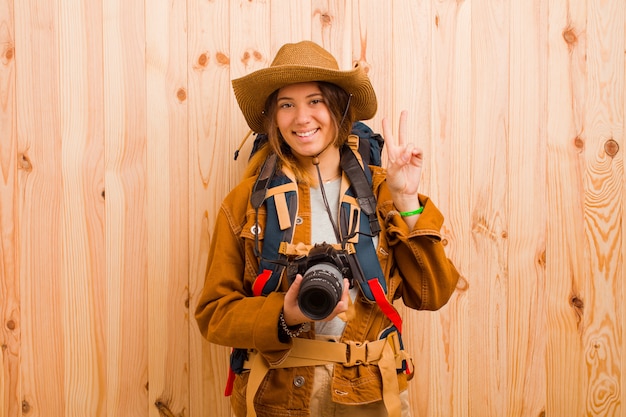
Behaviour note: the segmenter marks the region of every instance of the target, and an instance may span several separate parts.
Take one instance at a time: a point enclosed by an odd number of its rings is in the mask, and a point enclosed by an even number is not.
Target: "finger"
[[[387,119],[386,117],[382,119],[382,121],[383,137],[385,141],[391,141],[392,137],[392,133]]]
[[[338,302],[333,311],[327,318],[327,320],[330,320],[339,314],[347,311],[349,307],[349,280],[344,278],[344,286],[341,300]]]
[[[288,289],[287,293],[285,295],[285,304],[292,306],[297,305],[297,299],[303,278],[301,274],[297,274],[295,279]]]
[[[399,122],[398,139],[398,146],[403,147],[406,142],[406,130],[408,113],[407,110],[402,110],[400,116]]]
[[[393,164],[397,158],[398,152],[398,148],[395,143],[392,130],[389,122],[387,118],[383,118],[382,122],[383,132],[383,137],[387,145],[384,148],[387,153],[389,161]]]

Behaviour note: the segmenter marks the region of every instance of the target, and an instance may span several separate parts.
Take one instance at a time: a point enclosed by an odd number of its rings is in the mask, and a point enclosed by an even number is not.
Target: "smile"
[[[295,134],[299,137],[307,137],[311,136],[316,133],[319,129],[320,128],[317,128],[307,132],[295,132]]]

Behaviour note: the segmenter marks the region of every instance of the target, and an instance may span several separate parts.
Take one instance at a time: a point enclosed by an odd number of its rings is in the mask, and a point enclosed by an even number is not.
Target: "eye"
[[[317,98],[319,99],[313,99],[311,102],[311,104],[317,104],[324,103],[324,100],[321,98]]]
[[[293,105],[292,104],[287,102],[282,102],[284,103],[279,104],[279,108],[281,109],[285,109],[293,107]]]

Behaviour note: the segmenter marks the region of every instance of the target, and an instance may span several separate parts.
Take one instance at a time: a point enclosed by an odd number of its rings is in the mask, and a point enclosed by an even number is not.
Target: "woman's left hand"
[[[423,165],[423,153],[422,149],[407,141],[406,127],[407,111],[405,110],[401,112],[397,140],[395,139],[388,121],[385,117],[382,122],[383,132],[388,157],[387,172],[387,176],[386,180],[390,190],[397,209],[401,211],[414,210],[419,207],[419,203],[417,194]]]

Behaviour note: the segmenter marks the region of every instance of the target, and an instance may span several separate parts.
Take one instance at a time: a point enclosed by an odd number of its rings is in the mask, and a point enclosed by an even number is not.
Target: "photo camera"
[[[298,256],[288,263],[286,271],[288,282],[293,283],[297,274],[301,274],[303,279],[298,296],[298,301],[300,309],[305,315],[313,320],[322,320],[330,315],[341,298],[343,290],[343,278],[349,278],[352,287],[353,275],[350,256],[345,250],[338,250],[326,243],[321,243],[313,246],[307,255]]]

